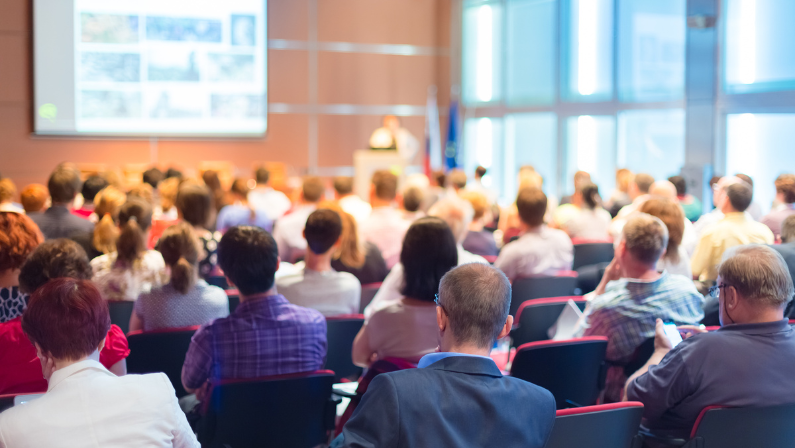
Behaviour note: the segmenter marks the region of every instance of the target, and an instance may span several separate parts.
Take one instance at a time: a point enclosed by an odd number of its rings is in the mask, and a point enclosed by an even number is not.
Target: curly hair
[[[43,242],[31,253],[21,268],[19,279],[20,290],[25,293],[32,293],[51,279],[65,277],[86,280],[91,280],[93,272],[89,260],[84,249],[74,241],[67,239],[56,239]]]
[[[42,243],[44,239],[37,225],[28,217],[19,213],[9,212],[0,212],[0,272],[8,270],[12,270],[21,268],[28,256]]]

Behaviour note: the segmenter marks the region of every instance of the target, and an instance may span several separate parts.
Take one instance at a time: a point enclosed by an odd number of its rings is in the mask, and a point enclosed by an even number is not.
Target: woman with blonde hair
[[[332,268],[339,272],[347,272],[352,274],[359,280],[361,284],[378,283],[383,281],[388,273],[388,269],[380,251],[376,245],[364,241],[359,237],[357,223],[353,216],[343,211],[337,202],[326,201],[319,204],[317,209],[329,209],[338,213],[342,221],[342,231],[339,250],[334,254],[331,264]]]
[[[136,302],[129,326],[131,331],[140,330],[148,331],[167,328],[178,328],[205,324],[217,318],[226,317],[229,313],[228,300],[226,294],[221,288],[210,285],[198,276],[198,262],[201,251],[201,245],[191,225],[185,222],[181,222],[166,229],[158,244],[158,249],[170,271],[170,281],[166,284],[142,295]]]
[[[94,211],[89,218],[98,221],[91,234],[76,235],[71,238],[82,246],[90,260],[115,251],[116,240],[119,236],[118,220],[119,210],[126,200],[126,194],[111,185],[99,191],[94,198]]]
[[[149,292],[152,288],[161,286],[167,279],[164,260],[159,252],[146,249],[147,234],[152,221],[152,207],[140,198],[131,198],[122,205],[118,213],[118,236],[114,242],[113,250],[92,260],[91,264],[94,274],[92,279],[97,285],[106,300],[136,300],[140,294]]]

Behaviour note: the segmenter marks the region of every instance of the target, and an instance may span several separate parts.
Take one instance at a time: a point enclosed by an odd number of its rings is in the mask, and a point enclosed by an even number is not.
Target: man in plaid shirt
[[[646,340],[654,337],[656,318],[674,322],[678,325],[697,325],[703,317],[702,305],[704,298],[696,289],[691,279],[678,275],[656,272],[657,261],[664,253],[668,239],[668,232],[664,223],[657,218],[646,214],[637,214],[629,219],[622,232],[622,239],[616,249],[614,259],[606,270],[601,283],[588,299],[583,326],[577,336],[604,336],[608,338],[607,361],[613,365],[607,372],[605,402],[621,401],[626,378],[622,366],[631,361],[636,349]]]
[[[182,382],[188,393],[195,393],[198,401],[202,401],[211,382],[216,380],[250,378],[312,371],[322,369],[327,354],[326,319],[317,311],[290,304],[282,295],[278,294],[274,285],[274,276],[279,264],[277,245],[271,235],[259,228],[239,225],[228,230],[221,240],[218,249],[219,263],[227,278],[239,289],[241,304],[229,317],[218,319],[202,326],[193,337],[182,370]]]

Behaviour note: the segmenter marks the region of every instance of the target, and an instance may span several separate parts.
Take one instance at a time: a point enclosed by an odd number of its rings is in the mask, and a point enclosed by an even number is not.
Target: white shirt
[[[97,361],[89,359],[71,365],[54,372],[49,381],[48,391],[42,397],[7,410],[0,415],[0,447],[14,448],[107,447],[121,448],[156,447],[201,447],[178,404],[174,389],[165,374],[129,375],[118,377],[107,370]]]
[[[275,221],[285,215],[291,209],[291,203],[288,197],[283,193],[268,186],[259,186],[248,193],[248,201],[255,209],[264,210],[266,214],[271,221]]]
[[[692,280],[692,273],[689,255],[681,243],[678,249],[679,258],[679,262],[675,264],[665,257],[660,258],[656,267],[658,272],[666,271],[670,274],[675,275],[682,275]]]
[[[317,209],[316,205],[311,204],[309,205],[302,205],[289,214],[276,221],[274,227],[273,236],[277,244],[281,261],[294,262],[305,254],[307,243],[303,235],[303,232],[309,215]]]
[[[363,200],[358,195],[351,194],[340,199],[338,202],[341,208],[347,213],[353,216],[357,223],[361,224],[363,222],[369,217],[372,210],[371,204]]]
[[[402,263],[397,263],[391,270],[383,282],[378,291],[364,311],[364,315],[368,319],[377,311],[399,302],[403,296],[400,291],[404,280],[404,273]],[[458,258],[458,266],[470,263],[479,263],[488,264],[485,258],[467,251],[460,245],[457,246]]]
[[[536,275],[555,275],[558,271],[571,270],[573,261],[573,245],[568,235],[561,230],[551,229],[546,226],[542,226],[535,230],[524,233],[519,239],[508,244],[503,247],[500,254],[493,265],[502,270],[511,282],[521,278]]]
[[[371,215],[360,225],[360,236],[366,241],[373,243],[379,248],[388,268],[393,268],[399,261],[404,235],[412,223],[404,219],[400,211],[393,207],[378,207],[373,209]]]
[[[25,210],[24,209],[19,207],[13,203],[11,202],[6,202],[1,204],[0,205],[0,212],[13,212],[21,214],[25,214]]]
[[[606,239],[610,237],[608,230],[612,220],[610,213],[601,207],[594,209],[581,209],[571,218],[564,223],[563,227],[571,238],[578,238],[595,240]]]
[[[317,310],[326,317],[348,314],[358,314],[359,310],[361,293],[361,284],[355,276],[346,272],[338,272],[334,270],[319,272],[307,268],[296,274],[276,278],[277,291],[293,304]]]

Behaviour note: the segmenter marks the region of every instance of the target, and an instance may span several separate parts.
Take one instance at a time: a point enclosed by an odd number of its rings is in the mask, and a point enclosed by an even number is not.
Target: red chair
[[[512,347],[517,347],[526,343],[550,339],[547,333],[550,327],[554,325],[569,300],[573,300],[581,310],[584,310],[586,303],[582,296],[569,296],[565,297],[553,297],[528,300],[521,304],[516,314],[514,324],[514,328],[511,333],[512,343]]]
[[[570,296],[574,295],[577,287],[577,273],[573,271],[562,271],[553,276],[535,276],[518,279],[513,282],[510,314],[515,316],[517,311],[521,304],[528,300],[551,297]]]
[[[574,406],[586,406],[595,404],[604,385],[606,371],[605,356],[608,341],[606,337],[585,337],[574,339],[555,341],[543,341],[524,344],[518,348],[512,364],[510,374],[549,390],[555,398],[558,410]]]
[[[491,264],[495,264],[493,263],[497,260],[498,256],[494,255],[484,255],[483,258],[488,262]]]
[[[239,291],[236,289],[228,289],[224,292],[226,292],[228,298],[229,306],[229,311],[231,315],[234,312],[240,303]]]
[[[356,380],[361,374],[363,369],[353,364],[352,357],[352,345],[355,338],[364,323],[364,316],[360,314],[354,315],[345,315],[330,317],[327,318],[327,341],[328,347],[325,368],[335,372],[335,381],[338,382],[345,380]]]
[[[643,404],[639,402],[617,403],[558,410],[553,428],[545,448],[572,448],[589,447],[612,448],[640,448],[643,439],[638,433],[643,411]]]
[[[214,385],[203,416],[198,425],[198,438],[203,447],[257,447],[308,448],[327,443],[330,430],[334,428],[335,411],[336,403],[332,399],[333,372],[324,370],[314,372],[241,380],[226,380]]]
[[[702,410],[697,419],[692,430],[690,439],[683,447],[688,448],[736,448],[759,447],[790,447],[795,446],[795,403],[775,406],[761,407],[731,408],[720,406],[710,406]]]
[[[613,242],[608,240],[587,240],[574,238],[572,241],[574,247],[573,258],[573,265],[572,269],[576,270],[584,266],[588,266],[603,263],[609,263],[614,258],[614,249]]]
[[[365,308],[372,300],[377,293],[383,283],[371,283],[362,285],[361,298],[359,310],[360,313],[363,313]]]
[[[128,373],[144,374],[148,373],[161,372],[165,373],[171,382],[179,399],[187,394],[182,385],[181,376],[182,367],[192,338],[199,326],[181,328],[157,330],[148,332],[134,331],[127,335],[130,354],[126,361]]]

